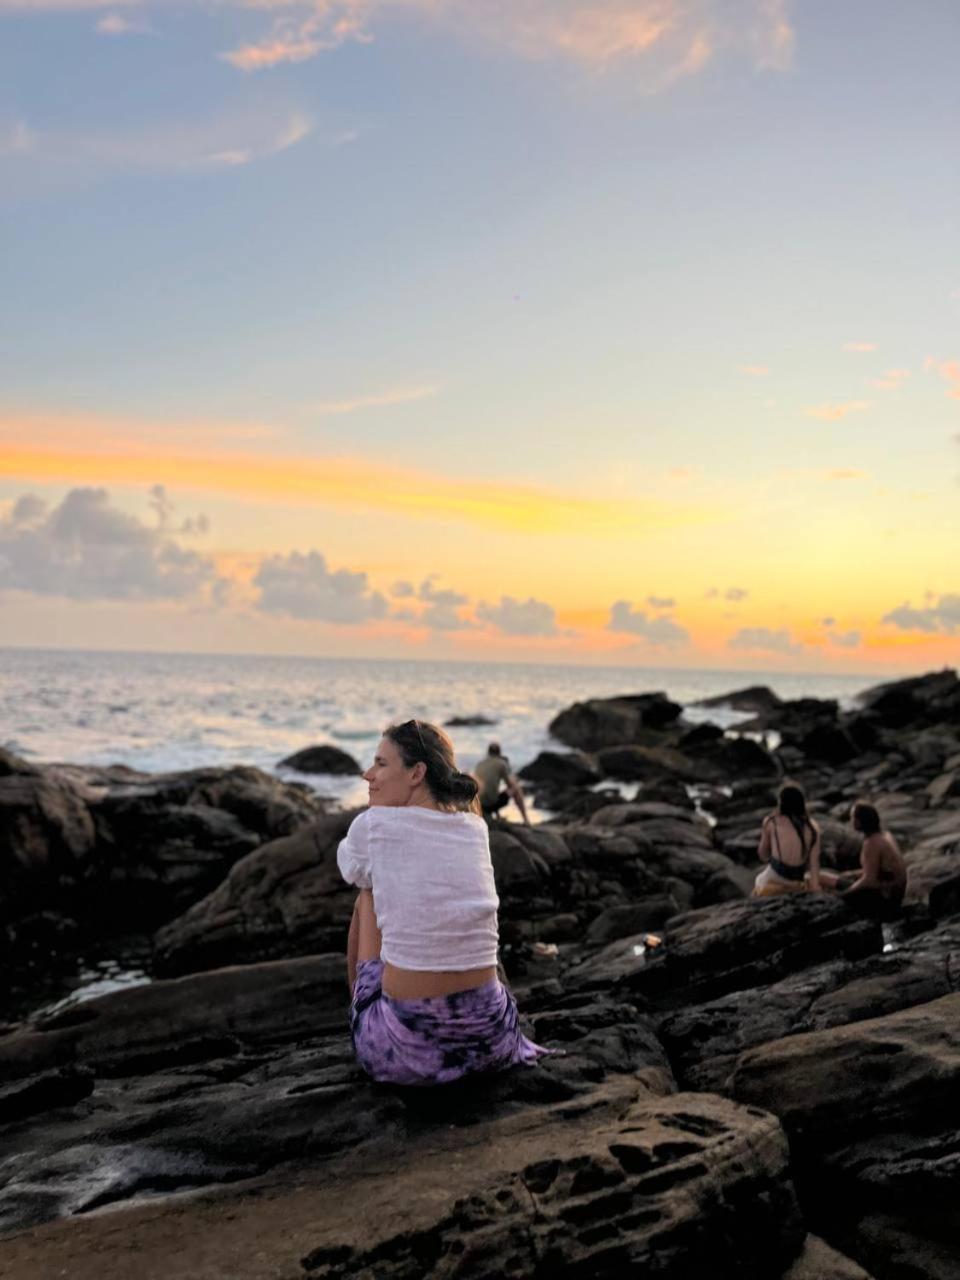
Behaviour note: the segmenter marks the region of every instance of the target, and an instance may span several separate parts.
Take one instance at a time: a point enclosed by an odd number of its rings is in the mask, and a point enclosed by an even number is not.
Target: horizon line
[[[346,656],[298,653],[218,651],[201,651],[185,649],[139,649],[100,647],[68,647],[53,645],[8,645],[0,643],[0,653],[85,654],[159,657],[238,658],[369,664],[402,663],[412,665],[426,665],[542,668],[652,672],[719,675],[758,675],[773,679],[779,677],[811,677],[847,680],[875,680],[879,683],[912,678],[898,673],[808,671],[783,669],[669,666],[569,661],[565,662],[547,661],[505,660],[392,656],[385,657]],[[942,667],[936,670],[948,670],[957,668]]]

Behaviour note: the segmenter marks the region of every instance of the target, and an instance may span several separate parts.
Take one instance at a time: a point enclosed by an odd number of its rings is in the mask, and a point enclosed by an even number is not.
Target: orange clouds
[[[263,40],[219,55],[242,71],[254,71],[309,59],[348,40],[369,41],[376,21],[391,12],[410,12],[452,29],[460,35],[506,46],[521,56],[530,58],[563,57],[594,66],[628,60],[645,67],[644,90],[655,91],[701,70],[718,50],[733,50],[747,56],[760,69],[783,69],[790,63],[794,39],[784,0],[633,0],[483,0],[361,0],[269,0],[256,6],[276,11],[277,17]]]
[[[863,401],[852,401],[837,403],[829,403],[808,407],[805,411],[806,416],[824,421],[838,421],[852,413],[865,411],[870,408],[870,403]]]
[[[283,39],[277,38],[258,45],[249,45],[220,55],[223,60],[244,71],[253,71],[273,67],[282,63],[295,63],[305,61],[314,57],[326,47],[331,47],[317,40],[303,39]]]
[[[954,360],[938,361],[931,357],[926,360],[924,368],[937,372],[943,380],[950,384],[948,395],[952,398],[960,399],[960,361]]]
[[[652,531],[681,524],[703,523],[715,514],[654,501],[634,502],[583,496],[527,485],[472,478],[463,480],[425,472],[389,467],[354,458],[326,457],[282,457],[237,453],[198,453],[135,445],[86,448],[39,446],[12,442],[0,448],[0,476],[50,483],[140,486],[162,483],[171,487],[242,496],[256,500],[325,505],[398,514],[417,519],[449,520],[527,533],[575,533],[581,536],[611,537]]]

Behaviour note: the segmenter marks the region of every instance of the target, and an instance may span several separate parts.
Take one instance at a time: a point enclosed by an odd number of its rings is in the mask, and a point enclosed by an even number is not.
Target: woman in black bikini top
[[[809,888],[816,891],[820,890],[820,831],[807,813],[805,797],[801,787],[786,783],[779,792],[777,811],[765,819],[758,851],[758,857],[769,865],[759,874],[754,892],[758,896],[803,889],[809,877]]]

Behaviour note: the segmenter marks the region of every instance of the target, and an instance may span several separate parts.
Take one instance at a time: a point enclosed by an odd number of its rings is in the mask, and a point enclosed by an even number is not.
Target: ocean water
[[[836,697],[846,704],[878,678],[866,677],[623,668],[320,659],[310,658],[0,649],[0,744],[29,760],[100,764],[122,763],[143,771],[168,771],[208,765],[250,764],[292,778],[298,776],[277,769],[278,761],[300,748],[323,741],[338,745],[366,766],[385,724],[412,716],[442,724],[452,717],[482,713],[495,725],[449,729],[462,768],[470,769],[496,737],[516,769],[552,744],[546,727],[557,711],[582,698],[661,690],[686,706],[689,720],[712,719],[728,728],[744,718],[732,712],[691,707],[697,700],[762,682],[784,697]],[[302,780],[347,805],[365,803],[366,789],[361,780],[318,776]]]

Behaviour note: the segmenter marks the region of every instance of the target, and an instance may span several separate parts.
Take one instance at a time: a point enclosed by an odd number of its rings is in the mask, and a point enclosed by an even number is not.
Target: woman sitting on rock
[[[777,810],[764,819],[758,853],[759,859],[767,864],[756,877],[753,896],[765,897],[802,891],[808,888],[816,891],[821,888],[820,869],[820,829],[808,816],[804,791],[795,784],[786,784],[779,790]]]
[[[841,891],[846,902],[860,914],[879,921],[890,922],[899,916],[907,881],[906,864],[894,837],[883,829],[878,811],[873,805],[859,800],[852,808],[851,821],[855,830],[863,836],[860,857],[860,872],[841,875],[823,874],[825,886]]]
[[[350,1024],[358,1063],[376,1081],[413,1085],[447,1083],[470,1073],[535,1062],[543,1051],[520,1033],[516,1001],[497,978],[498,906],[486,824],[479,815],[476,779],[457,770],[452,744],[444,732],[431,724],[412,720],[387,728],[366,774],[370,807],[354,820],[338,851],[338,864],[345,881],[360,888],[348,938],[348,976],[352,993]]]

